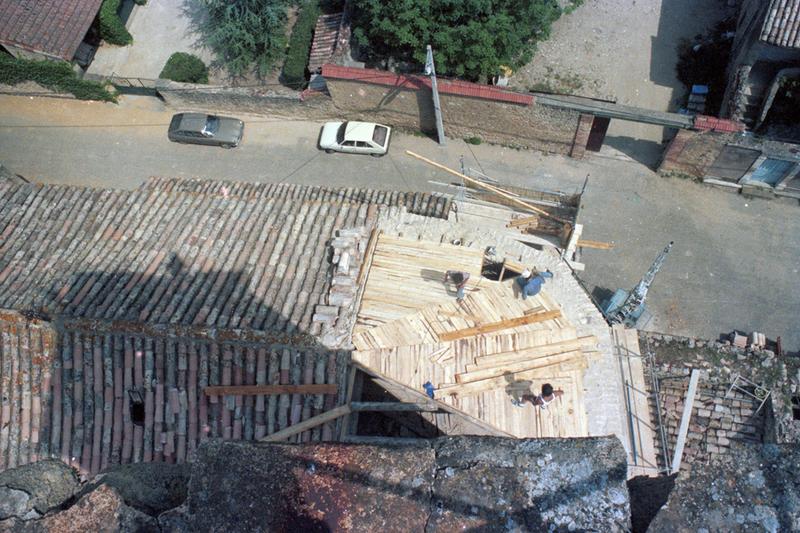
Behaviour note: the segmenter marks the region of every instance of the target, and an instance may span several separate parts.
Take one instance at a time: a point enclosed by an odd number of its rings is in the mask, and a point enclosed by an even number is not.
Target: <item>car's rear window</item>
[[[383,146],[385,143],[388,131],[388,128],[381,126],[376,126],[372,138],[373,141],[381,146]]]
[[[203,133],[212,134],[212,135],[217,133],[219,129],[219,118],[210,114],[207,118],[206,123],[203,129]]]
[[[168,130],[173,132],[179,130],[181,121],[183,117],[183,115],[181,114],[177,114],[172,117],[171,122]]]

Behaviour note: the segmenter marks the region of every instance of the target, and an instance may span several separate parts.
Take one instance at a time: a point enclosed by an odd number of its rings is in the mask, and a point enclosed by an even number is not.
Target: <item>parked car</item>
[[[391,136],[391,128],[380,124],[363,122],[347,121],[349,122],[329,122],[324,125],[321,132],[319,146],[328,153],[339,152],[361,154],[367,154],[377,157],[387,154]]]
[[[181,113],[173,116],[168,131],[168,138],[173,142],[221,146],[225,148],[232,148],[238,146],[243,136],[244,122],[235,118],[197,113]]]

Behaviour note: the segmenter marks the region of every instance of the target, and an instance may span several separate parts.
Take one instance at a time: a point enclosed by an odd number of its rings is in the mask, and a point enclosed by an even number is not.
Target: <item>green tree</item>
[[[550,26],[563,13],[556,0],[394,0],[390,3],[383,0],[352,0],[354,36],[358,44],[367,48],[367,54],[372,59],[394,58],[398,60],[412,62],[420,66],[424,64],[427,44],[432,44],[438,73],[475,80],[486,79],[497,74],[500,65],[519,66],[529,60],[537,42],[549,38]],[[579,4],[581,0],[574,0],[573,4]]]
[[[269,71],[277,60],[282,57],[286,46],[286,29],[288,0],[201,0],[206,14],[199,26],[207,44],[213,49],[228,71],[235,76],[242,75],[254,67],[263,75]]]
[[[208,84],[208,68],[200,58],[191,54],[182,52],[176,52],[169,57],[158,78],[168,79],[178,82]]]

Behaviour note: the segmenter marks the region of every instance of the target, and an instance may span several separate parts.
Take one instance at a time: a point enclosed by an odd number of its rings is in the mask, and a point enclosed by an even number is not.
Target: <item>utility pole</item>
[[[439,143],[443,147],[446,143],[446,138],[445,138],[441,111],[436,74],[432,49],[430,45],[427,45],[427,53],[425,69],[425,73],[430,76],[432,89],[434,109]]]

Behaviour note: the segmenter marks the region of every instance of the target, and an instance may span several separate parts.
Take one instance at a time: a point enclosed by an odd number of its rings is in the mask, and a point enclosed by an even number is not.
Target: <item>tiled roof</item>
[[[800,0],[771,0],[767,8],[766,17],[763,25],[761,31],[760,39],[771,44],[785,47],[800,48]]]
[[[110,331],[99,324],[87,329],[68,320],[56,327],[9,311],[0,311],[0,470],[50,457],[62,460],[91,475],[113,464],[147,461],[185,462],[192,459],[199,443],[208,438],[254,440],[342,404],[348,354],[340,351],[185,337],[168,328],[155,337],[120,328]],[[339,384],[338,395],[207,396],[204,389],[209,385],[305,384]],[[143,420],[138,425],[132,417],[130,389],[140,391],[144,406]],[[335,427],[329,425],[300,435],[299,441],[330,439]]]
[[[318,71],[325,62],[330,61],[338,45],[339,33],[341,24],[344,17],[343,13],[322,15],[317,19],[311,48],[309,57],[308,68],[309,72],[314,73]]]
[[[365,83],[412,89],[431,86],[429,78],[422,76],[403,75],[390,72],[371,69],[365,69],[326,64],[322,68],[322,74],[324,78],[358,81]],[[443,79],[439,78],[438,83],[438,89],[441,94],[446,94],[525,105],[531,105],[534,99],[533,95],[511,92],[493,86],[476,84],[459,80]]]
[[[740,122],[726,119],[722,119],[710,116],[702,115],[698,115],[694,117],[694,121],[693,128],[701,130],[708,130],[718,132],[730,133],[741,132],[745,130],[744,124]]]
[[[368,217],[374,218],[375,204],[410,205],[417,211],[449,209],[449,200],[440,196],[348,189],[170,180],[155,180],[136,191],[118,191],[42,185],[0,183],[0,309],[42,309],[51,314],[70,317],[203,327],[264,330],[291,335],[311,331],[311,320],[315,307],[330,288],[327,244],[337,229],[368,225]]]
[[[216,180],[150,177],[141,187],[151,189],[158,189],[170,192],[187,192],[228,197],[233,196],[253,199],[264,197],[279,198],[288,197],[294,199],[315,199],[321,201],[331,201],[363,203],[385,206],[404,206],[408,212],[420,215],[447,219],[451,203],[451,197],[433,193],[383,191],[371,189],[323,187],[288,184],[277,184],[234,182]]]
[[[71,61],[99,10],[102,0],[0,0],[0,43],[14,45],[24,49],[40,52],[49,56]]]
[[[188,461],[203,438],[257,439],[344,403],[349,352],[325,348],[317,340],[313,314],[332,289],[331,241],[337,229],[374,226],[379,204],[447,217],[451,200],[432,194],[153,178],[134,192],[0,182],[0,470],[47,457],[59,458],[91,474],[112,464],[142,461]],[[317,384],[338,384],[337,395],[206,396],[204,388],[212,385]],[[145,407],[140,426],[132,418],[130,390],[140,391]],[[300,435],[300,441],[329,439],[336,427],[329,425]]]

